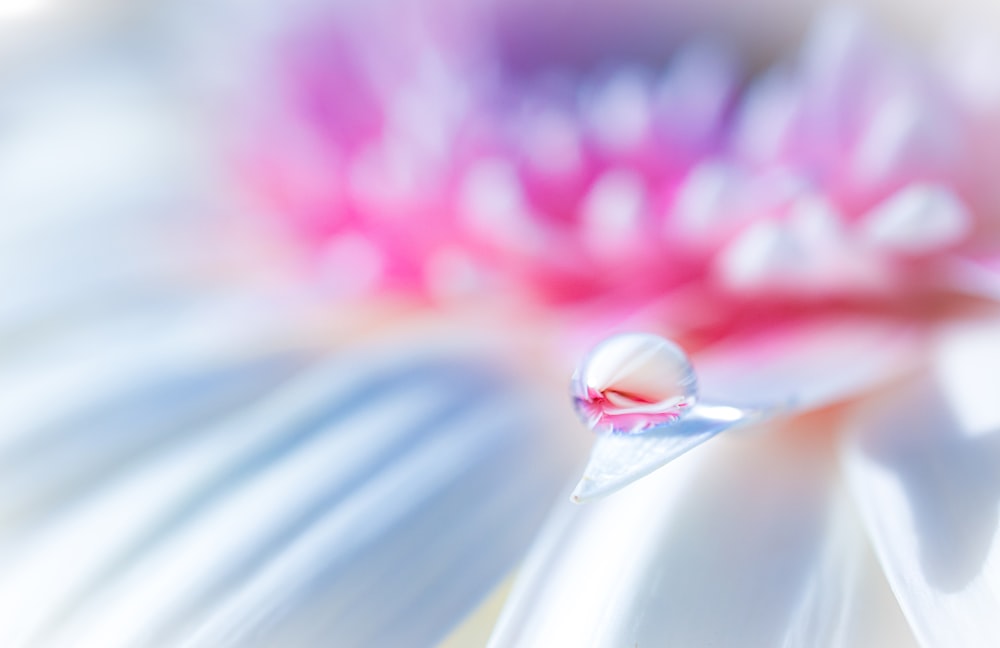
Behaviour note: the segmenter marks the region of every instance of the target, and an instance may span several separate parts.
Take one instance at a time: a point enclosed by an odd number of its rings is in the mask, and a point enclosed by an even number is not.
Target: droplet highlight
[[[648,333],[626,333],[612,336],[599,343],[586,355],[572,378],[572,392],[574,405],[579,415],[590,428],[597,433],[634,434],[672,423],[685,416],[697,400],[697,378],[688,358],[681,348],[667,339]]]

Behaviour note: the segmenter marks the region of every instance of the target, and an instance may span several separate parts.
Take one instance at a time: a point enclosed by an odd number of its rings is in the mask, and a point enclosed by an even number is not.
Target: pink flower
[[[0,158],[0,262],[10,287],[0,305],[0,646],[432,646],[459,624],[520,563],[515,585],[499,590],[479,637],[459,645],[511,646],[996,646],[1000,635],[1000,437],[999,222],[1000,54],[995,40],[958,39],[932,59],[877,36],[849,11],[824,14],[803,50],[768,67],[728,38],[692,38],[698,3],[554,1],[240,2],[149,2],[95,31],[89,14],[79,38],[45,38],[5,62]],[[727,22],[774,26],[746,3],[725,5]],[[218,137],[243,182],[236,190],[215,173]],[[573,505],[562,484],[584,465]],[[587,359],[567,395],[567,378],[580,356]],[[573,420],[573,404],[599,435]]]
[[[869,629],[854,606],[866,589],[877,591],[891,618],[907,617],[891,632],[930,646],[961,635],[963,645],[988,645],[997,601],[975,588],[994,591],[996,543],[978,525],[995,530],[995,496],[963,509],[960,527],[977,543],[969,566],[944,546],[955,534],[935,535],[930,520],[992,488],[993,450],[981,466],[965,423],[945,415],[961,405],[941,376],[968,390],[979,381],[968,359],[970,341],[994,349],[954,323],[996,313],[999,195],[983,165],[1000,151],[1000,97],[970,90],[962,70],[924,59],[874,35],[853,12],[825,14],[799,56],[752,75],[724,48],[702,40],[681,45],[664,67],[607,61],[582,68],[542,57],[516,67],[497,52],[494,25],[478,16],[443,36],[419,21],[370,31],[378,11],[295,34],[293,45],[281,50],[276,97],[242,160],[251,180],[308,251],[313,277],[357,298],[404,292],[438,305],[517,301],[508,321],[543,310],[566,334],[587,339],[621,328],[653,328],[674,338],[690,351],[705,385],[737,403],[789,403],[791,415],[764,424],[770,435],[728,438],[695,455],[717,470],[695,469],[689,456],[612,500],[580,510],[559,510],[538,542],[491,645],[679,645],[730,644],[748,627],[747,645],[814,645],[841,637],[838,617]],[[640,434],[599,437],[584,479],[619,488],[719,433],[721,426],[695,438],[651,438]],[[716,597],[751,604],[758,584],[762,598],[750,612],[721,600],[721,620],[712,617]],[[930,496],[931,487],[957,489],[953,499]],[[753,441],[746,465],[734,449]],[[701,512],[676,493],[707,504]],[[843,570],[865,574],[844,583]],[[949,457],[944,469],[928,453]],[[695,530],[678,537],[682,522]]]
[[[278,95],[245,163],[270,203],[299,233],[325,279],[349,292],[403,291],[440,301],[471,294],[511,294],[553,306],[594,307],[624,315],[652,309],[665,311],[653,317],[673,335],[698,344],[757,322],[834,310],[909,312],[968,289],[947,279],[970,257],[995,256],[998,244],[991,215],[998,204],[990,183],[978,170],[978,152],[997,137],[948,86],[948,77],[873,36],[854,15],[838,14],[823,22],[798,60],[746,78],[730,53],[708,42],[684,45],[663,69],[621,64],[585,70],[540,68],[518,76],[502,66],[488,44],[472,48],[398,20],[408,28],[368,29],[371,11],[352,23],[323,24],[296,35],[283,51]]]

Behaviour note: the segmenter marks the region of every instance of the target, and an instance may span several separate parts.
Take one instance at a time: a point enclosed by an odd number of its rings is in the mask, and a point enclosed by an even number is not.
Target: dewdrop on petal
[[[596,433],[634,434],[672,423],[686,415],[697,399],[697,378],[687,356],[677,345],[661,337],[646,333],[626,333],[609,337],[593,348],[585,357],[575,373],[572,382],[573,401],[578,413],[587,425]]]

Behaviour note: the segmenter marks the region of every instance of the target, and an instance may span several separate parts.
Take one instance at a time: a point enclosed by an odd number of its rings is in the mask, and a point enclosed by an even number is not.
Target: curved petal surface
[[[978,402],[955,397],[970,390],[981,395],[984,376],[995,386],[1000,378],[998,345],[984,346],[982,337],[961,331],[946,339],[941,349],[938,375],[911,381],[858,414],[843,454],[851,487],[888,578],[913,629],[924,646],[994,646],[1000,636],[1000,443],[1000,419],[993,417],[992,426],[971,424],[986,422],[995,397],[974,412],[969,408]],[[1000,340],[994,328],[993,341]]]
[[[313,645],[337,638],[338,645],[398,645],[399,641],[430,643],[441,637],[492,588],[520,556],[551,499],[565,463],[543,434],[535,401],[501,375],[478,364],[432,351],[410,355],[368,349],[337,358],[309,371],[249,408],[194,424],[197,433],[185,433],[100,478],[83,483],[58,506],[35,512],[25,524],[8,526],[0,541],[1,644],[13,646],[248,645]],[[112,434],[104,440],[111,445],[123,439]]]
[[[583,476],[573,495],[574,501],[582,501],[610,494],[661,467],[724,431],[782,414],[809,411],[855,396],[913,367],[911,350],[917,336],[906,328],[869,321],[835,320],[780,328],[762,335],[734,339],[709,350],[695,361],[699,380],[712,405],[701,404],[677,422],[642,434],[604,435],[597,438]]]
[[[827,446],[808,437],[808,425],[799,421],[798,435],[729,436],[689,455],[615,496],[583,507],[560,504],[528,559],[491,640],[491,648],[514,646],[729,646],[877,645],[877,632],[897,636],[899,612],[889,596],[889,611],[873,625],[868,610],[883,610],[885,588],[876,572],[872,580],[865,542],[843,497],[837,491]],[[875,599],[877,608],[864,604]]]

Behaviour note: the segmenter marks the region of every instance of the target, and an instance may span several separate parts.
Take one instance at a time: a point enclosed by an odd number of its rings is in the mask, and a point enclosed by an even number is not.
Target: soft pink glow
[[[995,255],[1000,243],[992,216],[998,201],[971,153],[999,140],[997,124],[981,118],[982,105],[965,102],[951,76],[876,35],[856,14],[835,11],[819,21],[796,60],[744,79],[732,54],[699,41],[680,48],[664,69],[638,63],[560,70],[512,77],[491,45],[492,25],[474,20],[448,32],[429,19],[371,29],[371,15],[293,34],[283,57],[277,104],[245,165],[253,181],[323,266],[351,275],[352,258],[337,251],[366,249],[359,279],[340,282],[369,291],[400,290],[438,300],[505,290],[551,305],[597,304],[623,312],[654,311],[682,296],[702,315],[692,330],[763,321],[826,308],[897,309],[899,304],[938,299],[942,283],[929,280],[943,264],[974,249],[978,257]]]

